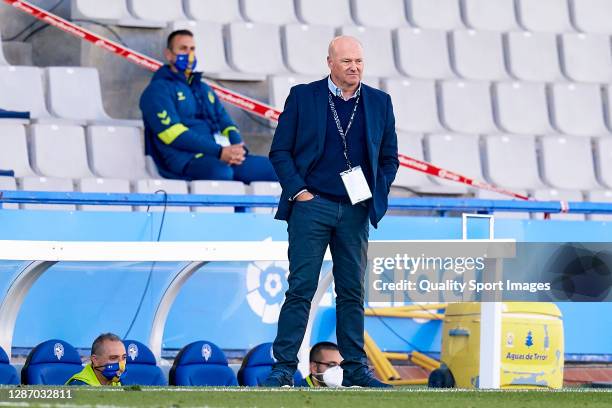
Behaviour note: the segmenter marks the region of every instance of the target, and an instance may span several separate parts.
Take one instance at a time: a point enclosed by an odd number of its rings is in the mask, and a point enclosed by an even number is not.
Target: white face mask
[[[333,388],[337,388],[342,387],[343,375],[343,369],[339,366],[335,366],[326,370],[323,374],[323,380],[327,387]]]

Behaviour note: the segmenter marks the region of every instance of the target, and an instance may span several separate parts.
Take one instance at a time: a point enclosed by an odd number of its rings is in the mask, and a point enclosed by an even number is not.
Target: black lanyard
[[[360,99],[360,95],[357,96],[355,104],[348,124],[346,130],[343,130],[339,118],[335,105],[333,101],[332,93],[330,91],[328,94],[329,100],[329,104],[334,118],[338,131],[343,143],[344,154],[349,170],[353,168],[353,167],[348,154],[347,137],[349,131],[353,123]]]

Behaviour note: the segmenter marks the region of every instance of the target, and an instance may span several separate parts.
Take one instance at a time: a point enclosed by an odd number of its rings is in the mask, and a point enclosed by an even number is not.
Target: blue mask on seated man
[[[107,379],[111,381],[118,382],[121,376],[125,373],[126,369],[126,365],[124,361],[121,362],[113,363],[95,367],[94,368],[99,371],[99,369],[103,367],[101,374]]]
[[[197,59],[194,53],[191,52],[186,54],[176,54],[176,60],[174,64],[175,68],[180,72],[188,72],[186,71],[193,72],[197,65]]]

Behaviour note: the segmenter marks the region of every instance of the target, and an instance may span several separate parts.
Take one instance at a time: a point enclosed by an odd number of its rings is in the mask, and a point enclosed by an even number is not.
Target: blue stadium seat
[[[263,382],[270,372],[275,361],[272,352],[272,343],[263,343],[250,350],[244,358],[237,375],[239,384],[242,386],[257,386]],[[297,384],[302,382],[303,378],[300,372],[296,371],[294,378],[294,382]]]
[[[77,351],[73,346],[66,342],[61,340],[48,340],[38,345],[32,350],[28,356],[21,372],[21,378],[22,384],[29,385],[64,385],[67,380],[73,375],[83,369],[81,359]]]
[[[155,357],[149,348],[142,343],[134,340],[124,340],[124,344],[127,352],[127,369],[125,374],[121,378],[122,385],[134,385],[157,386],[163,386],[168,384],[160,367],[157,365]]]
[[[0,346],[0,385],[15,385],[19,384],[19,379],[16,371],[14,367],[10,365],[8,356]]]
[[[221,349],[213,343],[206,341],[196,341],[184,347],[178,354],[171,369],[169,378],[171,385],[188,386],[237,386],[238,384],[236,377],[229,366],[225,355]]]

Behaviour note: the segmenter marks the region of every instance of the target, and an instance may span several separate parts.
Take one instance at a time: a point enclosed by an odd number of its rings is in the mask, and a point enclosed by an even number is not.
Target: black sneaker
[[[294,383],[293,376],[281,370],[273,370],[268,376],[265,381],[259,384],[259,386],[264,387],[293,387]]]
[[[342,387],[356,387],[379,388],[393,388],[393,386],[389,384],[384,383],[375,378],[370,371],[362,375],[353,377],[349,377],[345,375],[342,382]]]

